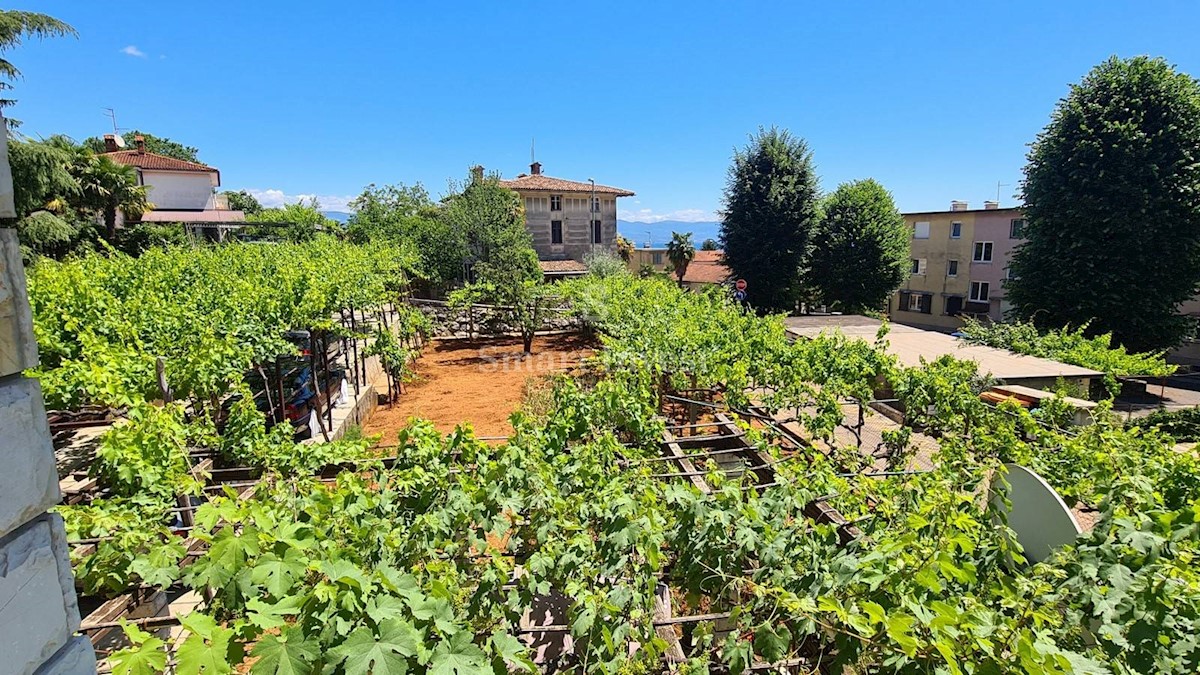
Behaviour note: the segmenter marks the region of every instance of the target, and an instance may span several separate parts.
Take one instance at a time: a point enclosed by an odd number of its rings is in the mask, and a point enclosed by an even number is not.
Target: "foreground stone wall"
[[[95,673],[95,656],[89,639],[76,634],[80,620],[62,519],[47,511],[61,500],[53,449],[40,388],[36,380],[23,377],[20,372],[37,364],[37,355],[20,253],[14,229],[0,229],[0,675]]]
[[[433,328],[433,336],[441,338],[468,338],[472,333],[477,337],[493,337],[515,334],[515,328],[509,325],[509,309],[504,307],[480,304],[472,305],[469,310],[449,307],[445,302],[433,300],[413,299],[411,303],[430,318]],[[555,309],[547,311],[543,324],[539,331],[572,331],[581,328],[578,319],[565,310]]]

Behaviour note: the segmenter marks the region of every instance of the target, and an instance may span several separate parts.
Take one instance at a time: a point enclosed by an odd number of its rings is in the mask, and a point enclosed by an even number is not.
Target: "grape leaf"
[[[288,627],[279,635],[263,634],[250,653],[259,658],[254,664],[251,671],[254,675],[307,675],[313,671],[313,662],[320,656],[320,645],[315,639],[305,638],[301,630],[295,627]]]
[[[422,647],[420,632],[410,624],[396,619],[388,619],[381,624],[378,640],[369,628],[361,627],[352,632],[342,644],[329,651],[340,662],[345,661],[344,669],[347,675],[402,675],[408,671],[407,657],[414,657],[420,654]]]
[[[473,643],[470,633],[460,632],[443,641],[434,649],[428,675],[487,675],[492,672],[485,653]]]

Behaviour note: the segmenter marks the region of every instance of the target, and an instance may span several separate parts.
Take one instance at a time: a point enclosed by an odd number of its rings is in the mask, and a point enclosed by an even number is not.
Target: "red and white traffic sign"
[[[741,291],[745,291],[747,287],[747,282],[743,279],[740,278],[736,280],[735,285],[736,290]]]

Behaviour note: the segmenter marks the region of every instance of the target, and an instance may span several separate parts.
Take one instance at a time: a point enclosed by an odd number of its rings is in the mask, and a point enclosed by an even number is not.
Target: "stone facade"
[[[540,260],[574,260],[582,262],[591,254],[601,251],[615,253],[617,232],[617,198],[635,195],[631,191],[609,186],[550,177],[542,173],[540,163],[534,162],[530,167],[530,174],[521,174],[514,179],[499,181],[502,185],[517,192],[522,198],[527,229]],[[477,167],[477,175],[482,175],[482,169]]]
[[[412,304],[429,318],[433,326],[433,337],[444,338],[495,337],[514,334],[516,330],[508,324],[508,308],[489,305],[473,305],[470,310],[454,308],[444,302],[431,300],[413,300]],[[581,327],[578,319],[565,310],[555,309],[548,311],[540,331],[568,331],[577,330]]]
[[[38,382],[22,376],[20,371],[37,364],[36,344],[31,325],[23,271],[15,231],[0,228],[0,432],[0,675],[59,674],[95,673],[95,654],[88,639],[76,635],[80,620],[62,519],[46,511],[60,500],[53,448]]]

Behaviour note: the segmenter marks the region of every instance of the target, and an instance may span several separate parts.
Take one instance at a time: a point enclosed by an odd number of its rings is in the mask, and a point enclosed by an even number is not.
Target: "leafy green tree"
[[[45,14],[18,10],[0,10],[0,53],[6,52],[21,45],[23,38],[34,37],[41,39],[49,37],[76,36],[76,31],[69,25]],[[12,81],[22,77],[19,69],[11,62],[5,58],[0,58],[0,90],[13,89]],[[15,101],[8,99],[0,99],[0,107],[12,105]]]
[[[410,187],[402,184],[378,187],[371,183],[350,205],[354,212],[347,225],[347,232],[351,241],[360,242],[384,240],[410,242],[421,257],[420,267],[429,291],[441,291],[462,277],[464,263],[467,257],[465,234],[451,225],[443,216],[440,209],[432,202],[424,188],[419,184]]]
[[[819,187],[811,152],[805,142],[786,131],[773,128],[759,130],[746,148],[735,151],[724,194],[724,209],[720,232],[720,240],[726,261],[734,276],[748,280],[750,302],[762,311],[785,311],[793,308],[800,293],[804,270],[814,230],[819,219]]]
[[[532,247],[529,235],[523,226],[519,229],[509,227],[497,230],[490,242],[490,257],[475,266],[476,284],[484,301],[510,307],[511,322],[522,337],[524,353],[532,353],[532,345],[535,333],[541,326],[550,302],[551,294],[549,286],[543,283],[543,277],[536,253]]]
[[[818,227],[809,267],[809,286],[817,292],[824,302],[847,312],[881,309],[893,291],[901,285],[907,276],[910,257],[910,233],[889,191],[872,179],[842,183],[823,203],[823,214]]]
[[[245,190],[237,191],[226,191],[221,194],[227,198],[230,209],[244,212],[248,216],[260,213],[264,208],[258,199]]]
[[[336,230],[340,228],[340,224],[324,215],[317,199],[313,198],[308,204],[303,199],[293,204],[286,204],[281,207],[265,208],[254,214],[247,214],[246,221],[252,223],[267,223],[279,226],[271,230],[272,234],[279,235],[289,241],[301,242],[312,240],[321,231]]]
[[[13,178],[14,200],[17,216],[23,217],[40,210],[48,209],[60,211],[68,201],[77,201],[81,193],[79,181],[73,171],[75,167],[73,154],[58,144],[46,141],[32,141],[10,140],[8,147],[8,156]]]
[[[1112,333],[1116,342],[1138,351],[1176,346],[1189,330],[1190,321],[1178,313],[1178,305],[1196,294],[1200,281],[1200,87],[1194,77],[1178,72],[1162,59],[1140,57],[1124,60],[1113,57],[1097,66],[1059,102],[1047,127],[1039,135],[1029,151],[1022,192],[1026,207],[1025,243],[1016,249],[1006,290],[1017,317],[1031,320],[1039,326],[1088,325],[1092,334]]]
[[[80,180],[83,204],[99,212],[103,218],[106,238],[110,241],[116,240],[116,215],[119,210],[129,218],[138,217],[144,212],[154,207],[147,199],[147,188],[138,184],[138,177],[135,167],[120,164],[102,154],[94,158],[82,172]]]
[[[191,162],[201,163],[198,157],[198,148],[184,145],[165,137],[160,137],[138,130],[122,133],[122,137],[126,142],[126,149],[133,149],[135,140],[139,135],[143,137],[145,151]],[[84,145],[97,154],[104,153],[106,148],[102,137],[90,137],[84,141]]]
[[[678,283],[682,284],[687,268],[695,257],[695,248],[692,242],[691,233],[684,233],[672,232],[672,236],[667,248],[667,257],[671,261]]]
[[[16,227],[20,244],[28,253],[56,257],[63,255],[69,250],[78,231],[76,227],[61,217],[48,211],[36,211],[19,220]]]
[[[443,215],[447,223],[457,231],[464,233],[468,254],[473,261],[488,262],[504,248],[523,238],[528,243],[529,237],[525,228],[524,210],[522,202],[517,193],[502,186],[495,175],[473,179],[444,199]]]
[[[710,238],[706,238],[701,245],[700,250],[705,251],[714,251],[719,250],[719,246],[718,242],[714,239]]]

